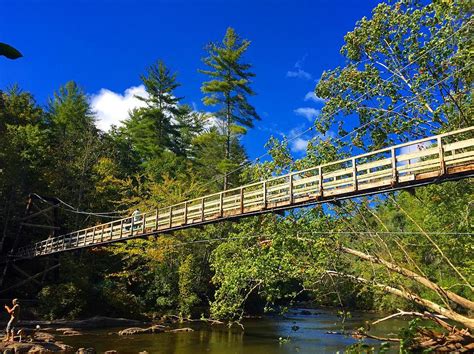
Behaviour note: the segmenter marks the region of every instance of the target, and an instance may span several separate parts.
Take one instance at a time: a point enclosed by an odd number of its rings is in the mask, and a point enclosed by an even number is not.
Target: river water
[[[224,325],[214,325],[194,324],[185,326],[193,328],[195,332],[144,334],[123,337],[112,333],[114,329],[85,331],[83,336],[69,337],[60,337],[64,342],[77,348],[82,347],[86,348],[93,347],[100,353],[109,350],[116,350],[119,354],[137,353],[141,351],[146,351],[151,354],[278,354],[301,353],[342,353],[346,347],[358,341],[349,336],[326,333],[329,331],[340,332],[343,326],[348,330],[360,327],[367,321],[372,321],[382,316],[380,315],[354,312],[343,324],[336,311],[324,310],[309,310],[311,315],[306,314],[300,309],[293,309],[289,314],[282,316],[244,321],[245,331],[238,327],[229,328]],[[397,334],[401,326],[406,326],[406,322],[399,319],[380,323],[371,333],[377,335],[386,336],[391,333]],[[377,346],[381,343],[375,341],[365,341]],[[392,352],[397,352],[395,346]]]

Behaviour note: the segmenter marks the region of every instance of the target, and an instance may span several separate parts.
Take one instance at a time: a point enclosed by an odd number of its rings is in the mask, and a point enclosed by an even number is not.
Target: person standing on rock
[[[14,339],[15,327],[18,322],[20,313],[20,305],[18,299],[13,299],[12,301],[12,305],[13,305],[10,309],[10,307],[6,305],[4,306],[6,310],[10,316],[10,319],[7,325],[6,330],[6,337],[4,340],[5,342],[10,341],[14,341]]]

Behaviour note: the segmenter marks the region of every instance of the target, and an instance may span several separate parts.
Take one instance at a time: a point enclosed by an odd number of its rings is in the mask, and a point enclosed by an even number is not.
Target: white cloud
[[[311,80],[312,79],[312,75],[302,69],[296,69],[298,70],[293,70],[287,71],[287,72],[286,76],[292,78],[298,78],[307,80]]]
[[[214,114],[210,112],[206,112],[205,115],[206,115],[206,119],[204,124],[204,128],[208,130],[212,128],[216,128],[220,131],[223,132],[224,126],[222,125],[224,125],[221,119],[217,118]]]
[[[306,151],[309,141],[305,139],[299,138],[295,138],[297,139],[292,140],[290,144],[291,151],[296,152],[302,152]]]
[[[305,129],[305,125],[301,125],[297,127],[292,129],[288,132],[287,137],[289,141],[290,150],[295,153],[299,153],[306,152],[307,146],[309,142],[309,138],[307,138],[307,134],[302,134],[302,133]]]
[[[305,117],[308,121],[313,122],[316,117],[320,114],[320,110],[314,108],[308,107],[302,107],[294,110],[294,113],[300,116],[301,116]]]
[[[313,91],[311,91],[307,93],[304,98],[304,101],[312,101],[318,103],[325,103],[326,101],[326,100],[317,96],[316,95]]]
[[[103,88],[96,94],[91,95],[90,101],[92,109],[96,114],[97,119],[96,124],[98,128],[104,131],[108,131],[112,125],[120,126],[125,119],[129,117],[129,111],[135,108],[144,107],[146,103],[136,98],[135,96],[147,97],[148,95],[143,85],[139,86],[133,86],[125,90],[123,94],[113,92],[113,91]]]
[[[303,64],[305,61],[308,55],[304,55],[302,58],[297,61],[294,65],[294,69],[287,71],[287,72],[286,76],[290,78],[298,78],[307,80],[311,80],[312,79],[312,75],[308,72],[304,70],[303,69]]]

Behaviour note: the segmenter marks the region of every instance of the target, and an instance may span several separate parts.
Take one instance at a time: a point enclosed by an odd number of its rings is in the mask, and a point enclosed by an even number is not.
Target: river
[[[327,331],[340,331],[343,325],[336,311],[326,310],[310,310],[310,316],[301,309],[294,309],[285,316],[267,317],[262,319],[248,320],[244,322],[245,332],[238,327],[229,328],[222,325],[212,325],[194,324],[185,326],[193,328],[195,332],[147,334],[128,336],[119,336],[111,333],[115,329],[85,331],[83,336],[61,338],[65,343],[77,347],[93,347],[100,353],[109,350],[116,350],[119,354],[137,353],[141,351],[146,351],[151,354],[278,354],[301,353],[332,353],[343,352],[346,347],[357,342],[353,337],[335,334],[328,334]],[[354,312],[344,323],[345,329],[352,329],[362,327],[365,321],[373,321],[382,315]],[[408,324],[400,319],[380,323],[371,333],[377,335],[385,336],[391,333],[397,334],[401,326]],[[376,341],[366,341],[378,346],[380,343]],[[393,352],[397,352],[394,346]]]

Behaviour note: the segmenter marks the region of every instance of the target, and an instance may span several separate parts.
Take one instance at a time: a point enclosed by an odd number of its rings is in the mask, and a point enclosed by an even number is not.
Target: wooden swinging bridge
[[[474,126],[467,128],[402,144],[295,172],[212,194],[148,212],[46,239],[16,250],[10,256],[12,260],[26,259],[68,251],[170,232],[176,230],[264,213],[269,213],[304,206],[383,192],[387,192],[450,180],[470,177],[474,175]]]

